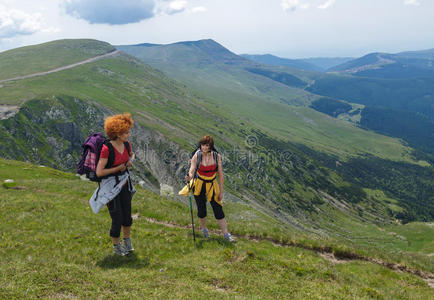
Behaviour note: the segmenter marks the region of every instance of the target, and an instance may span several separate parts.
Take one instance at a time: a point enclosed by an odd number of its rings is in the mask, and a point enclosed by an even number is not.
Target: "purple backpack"
[[[85,141],[82,146],[82,155],[77,167],[77,174],[81,175],[86,174],[86,177],[90,179],[91,181],[100,182],[102,178],[96,176],[96,170],[100,156],[103,145],[107,145],[109,152],[108,160],[105,168],[111,168],[115,160],[115,154],[113,145],[110,142],[101,132],[90,134]],[[128,142],[124,142],[124,143],[129,155],[131,151],[130,146]]]
[[[96,175],[96,169],[101,151],[102,147],[106,142],[107,140],[101,132],[97,132],[99,133],[94,133],[88,136],[82,146],[83,150],[82,151],[82,155],[77,167],[77,174],[81,175],[86,174],[86,177],[93,181],[99,182],[100,180]]]

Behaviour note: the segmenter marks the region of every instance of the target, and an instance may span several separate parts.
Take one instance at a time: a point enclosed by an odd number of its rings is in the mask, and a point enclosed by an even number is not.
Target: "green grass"
[[[434,234],[434,229],[423,223],[411,223],[404,225],[393,224],[383,225],[378,221],[377,225],[371,221],[362,221],[355,216],[348,218],[349,211],[341,211],[335,208],[327,207],[323,207],[322,218],[318,218],[315,225],[333,238],[335,244],[346,247],[346,251],[355,252],[363,256],[380,258],[382,260],[412,266],[417,269],[433,272],[434,268],[434,262],[430,256],[433,252]],[[369,213],[362,210],[365,219]]]
[[[434,254],[434,242],[432,238],[434,235],[434,223],[429,223],[413,222],[415,223],[410,223],[403,226],[389,226],[385,228],[390,234],[400,237],[403,241],[407,242],[406,249],[408,251],[416,251],[421,253],[428,254],[431,258]]]
[[[190,230],[149,223],[145,217],[186,225],[190,222],[188,206],[177,201],[160,197],[149,191],[139,188],[133,199],[133,213],[139,215],[133,226],[132,234],[136,253],[129,257],[116,257],[111,254],[111,243],[108,233],[110,219],[105,208],[97,215],[92,213],[87,203],[96,184],[81,181],[74,175],[43,167],[0,159],[0,181],[10,177],[16,180],[21,189],[5,189],[1,186],[0,213],[3,229],[0,233],[0,261],[2,265],[0,272],[0,295],[4,298],[18,299],[27,298],[159,298],[172,299],[205,297],[210,298],[274,299],[281,298],[306,299],[346,299],[350,298],[371,299],[429,299],[433,290],[420,278],[411,274],[395,272],[384,267],[364,261],[353,261],[342,264],[336,264],[324,259],[314,252],[296,247],[277,247],[265,240],[257,242],[242,238],[234,245],[227,243],[218,235],[214,235],[208,240],[197,237],[197,247],[194,247]],[[272,221],[262,214],[244,205],[227,202],[225,206],[229,227],[234,233],[251,232],[259,236],[266,231],[276,230],[277,235],[285,234],[281,224]],[[300,243],[307,238],[299,233],[286,233]],[[209,227],[216,228],[214,219]],[[256,220],[261,225],[255,227]]]
[[[122,56],[115,58],[105,59],[53,74],[4,84],[0,91],[1,98],[0,103],[11,105],[19,105],[34,98],[45,99],[51,99],[57,95],[66,95],[83,99],[89,99],[118,112],[130,111],[139,123],[150,129],[159,131],[182,146],[186,146],[186,140],[195,140],[206,133],[210,133],[216,136],[222,136],[222,132],[226,133],[224,139],[240,139],[228,129],[234,127],[233,123],[236,118],[229,112],[217,114],[212,106],[202,106],[200,100],[179,84],[166,77],[160,72],[129,57]],[[192,136],[190,132],[194,132],[198,135]]]
[[[94,40],[62,40],[31,46],[14,49],[0,53],[0,70],[3,70],[0,74],[0,80],[5,79],[13,78],[18,76],[27,75],[50,70],[70,64],[74,63],[109,52],[114,50],[114,47],[107,43]]]

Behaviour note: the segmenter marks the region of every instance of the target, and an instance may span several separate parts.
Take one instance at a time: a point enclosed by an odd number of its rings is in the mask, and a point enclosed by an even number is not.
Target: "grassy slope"
[[[144,126],[158,130],[181,145],[186,145],[186,137],[193,140],[188,132],[195,132],[204,133],[208,128],[212,128],[212,134],[219,135],[217,129],[214,125],[217,121],[221,130],[227,131],[230,139],[230,134],[227,129],[233,126],[231,115],[228,111],[223,115],[219,115],[216,122],[211,104],[207,108],[197,104],[198,99],[182,86],[164,76],[158,71],[147,66],[132,58],[125,56],[105,59],[53,74],[19,81],[6,83],[0,90],[1,104],[18,104],[37,97],[49,99],[55,95],[67,95],[95,101],[118,112],[129,111],[134,113],[134,117]]]
[[[407,299],[429,299],[433,291],[418,277],[405,273],[399,273],[371,263],[356,260],[343,264],[335,264],[322,258],[314,252],[294,247],[276,247],[267,241],[256,242],[241,238],[235,246],[224,242],[218,235],[208,240],[198,239],[198,248],[193,246],[190,230],[149,223],[145,216],[185,225],[189,223],[188,206],[172,200],[160,197],[146,190],[139,189],[133,200],[133,213],[140,214],[133,227],[135,254],[126,258],[114,257],[111,253],[110,239],[108,235],[109,218],[105,208],[97,215],[93,214],[86,202],[95,187],[94,183],[84,183],[71,174],[28,164],[0,159],[0,180],[13,177],[23,189],[1,189],[0,213],[3,229],[0,234],[0,259],[2,266],[0,273],[0,294],[6,298],[68,297],[91,298],[103,297],[134,298],[152,297],[173,299],[206,297],[219,298],[237,297],[244,298],[346,299],[350,298]],[[227,203],[226,209],[231,230],[236,233],[248,232],[261,236],[267,231],[304,243],[309,243],[301,233],[283,231],[281,225],[268,219],[260,213],[244,205]],[[216,228],[216,222],[212,220],[210,228]],[[258,221],[263,227],[251,226]],[[432,234],[432,229],[425,229],[427,234]]]
[[[139,63],[124,56],[115,58],[109,58],[72,69],[44,76],[6,84],[0,90],[2,104],[17,104],[37,96],[49,97],[53,95],[64,94],[75,96],[84,99],[93,99],[118,111],[128,110],[141,112],[143,121],[147,126],[161,131],[182,143],[181,137],[189,136],[186,132],[205,132],[208,127],[217,135],[219,130],[225,132],[225,135],[230,135],[228,128],[233,128],[232,124],[242,122],[254,123],[266,131],[280,138],[285,138],[345,157],[355,153],[366,152],[398,160],[410,151],[393,139],[360,130],[347,123],[337,121],[333,119],[305,108],[290,106],[272,101],[248,96],[242,93],[236,98],[238,105],[232,104],[234,95],[229,92],[220,106],[204,101],[197,102],[196,97],[175,83],[170,81],[157,71],[143,65],[131,69],[130,64]],[[176,128],[185,128],[184,132],[172,131],[155,119],[156,115]],[[197,104],[207,107],[207,114],[197,108]],[[231,114],[226,108],[229,104],[235,114]],[[213,122],[214,115],[218,116],[219,122]],[[219,88],[219,95],[227,95]],[[161,95],[167,94],[168,102]],[[211,95],[215,100],[218,95]],[[200,112],[195,114],[189,112]],[[249,118],[249,122],[244,119]]]
[[[0,53],[0,80],[16,77],[22,75],[27,75],[50,70],[100,55],[114,50],[114,47],[107,43],[93,40],[60,40],[57,41],[31,46],[24,47],[7,51]]]
[[[198,136],[210,127],[213,134],[240,144],[245,143],[231,129],[240,127],[238,123],[243,121],[247,123],[244,119],[240,119],[233,115],[224,107],[204,101],[178,84],[165,77],[161,73],[125,56],[115,58],[105,59],[97,62],[59,73],[7,84],[0,91],[2,95],[2,101],[22,101],[38,95],[49,98],[53,95],[66,94],[96,101],[108,106],[117,111],[130,110],[135,112],[135,117],[142,125],[159,130],[182,146],[187,147],[186,138],[192,142],[195,138],[190,136],[189,132],[198,132]],[[343,237],[341,242],[347,245],[354,243],[354,236],[359,235],[368,239],[384,238],[381,232],[370,226],[373,231],[366,232],[355,230],[360,227],[360,222],[356,222],[344,214],[331,210],[326,215],[331,218],[335,215],[340,218],[343,227],[351,231],[348,237]],[[258,227],[268,223],[271,219],[258,224],[256,219],[250,224],[256,224],[254,228],[256,234],[261,234],[267,230],[260,231]],[[305,108],[294,108],[294,118],[299,117],[302,121],[304,116],[297,112]],[[271,229],[271,232],[277,232],[275,237],[279,238],[280,229]],[[237,228],[237,232],[243,234],[246,229]],[[330,226],[330,222],[325,222],[324,227]],[[194,104],[202,105],[205,109],[200,108]],[[323,127],[328,124],[322,124],[317,127]],[[372,243],[368,243],[368,247],[373,247]],[[195,121],[201,117],[199,124]],[[263,106],[265,112],[268,106]],[[417,267],[423,263],[416,263]],[[278,121],[275,126],[280,126]],[[304,133],[309,135],[309,130]],[[318,134],[317,139],[322,138]],[[400,244],[394,241],[394,245]]]
[[[195,52],[199,58],[194,58],[192,49],[183,45],[175,45],[152,47],[129,47],[137,57],[196,90],[205,97],[212,99],[214,103],[223,107],[228,107],[243,119],[248,119],[269,134],[283,139],[305,144],[318,150],[344,157],[367,153],[387,159],[411,161],[408,154],[412,150],[402,145],[398,140],[358,129],[354,126],[345,122],[335,120],[322,114],[309,109],[292,106],[309,104],[316,96],[300,89],[292,88],[267,78],[245,71],[243,61],[233,64],[223,64],[219,61],[215,62],[200,51]],[[303,76],[313,76],[308,72],[296,71],[296,75],[304,79]],[[123,46],[118,49],[128,49]]]
[[[395,160],[410,160],[408,156],[410,149],[401,145],[397,140],[364,131],[344,122],[337,121],[309,109],[290,106],[276,101],[278,95],[286,94],[289,101],[296,103],[308,97],[307,93],[275,83],[268,79],[258,80],[257,75],[235,69],[232,73],[226,70],[213,68],[201,70],[189,69],[193,72],[183,73],[179,76],[194,76],[183,80],[190,82],[194,88],[205,88],[202,92],[205,101],[195,102],[196,97],[150,68],[123,56],[107,59],[42,77],[7,83],[0,90],[1,104],[15,105],[38,96],[49,96],[59,94],[73,95],[83,99],[95,99],[117,111],[128,110],[140,111],[147,125],[169,134],[173,133],[151,116],[156,115],[167,122],[180,128],[185,128],[187,132],[197,131],[201,133],[210,128],[216,136],[221,131],[230,134],[225,128],[233,128],[232,123],[252,123],[274,136],[304,144],[317,149],[342,156],[366,153]],[[194,114],[189,112],[199,112],[197,104],[208,109],[208,114],[201,118],[202,113]],[[171,105],[167,105],[161,95],[167,94]],[[267,91],[272,91],[277,95],[263,96]],[[187,136],[177,131],[174,137]],[[219,122],[209,121],[218,115]],[[216,86],[209,86],[211,81]]]

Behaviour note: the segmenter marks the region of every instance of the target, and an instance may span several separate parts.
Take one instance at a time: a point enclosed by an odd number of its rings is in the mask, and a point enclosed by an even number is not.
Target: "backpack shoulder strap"
[[[126,142],[125,140],[124,145],[128,152],[128,155],[131,156],[131,153],[130,144],[127,140]]]
[[[201,164],[202,158],[202,151],[199,150],[196,152],[197,156],[197,162],[196,169],[194,175],[194,177],[197,177],[197,172],[199,169]]]
[[[112,167],[115,159],[115,155],[114,148],[110,141],[108,140],[107,139],[104,143],[108,148],[109,152],[108,161],[106,167],[107,169]]]
[[[215,151],[211,152],[213,153],[213,156],[216,167],[216,172],[218,169],[218,153]]]

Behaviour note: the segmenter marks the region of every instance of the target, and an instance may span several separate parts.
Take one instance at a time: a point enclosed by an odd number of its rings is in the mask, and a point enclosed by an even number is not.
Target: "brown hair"
[[[132,126],[133,126],[134,122],[131,117],[131,114],[127,113],[123,113],[125,114],[119,114],[111,116],[106,118],[104,126],[104,129],[107,135],[110,140],[114,140],[118,138],[121,134],[128,132]]]
[[[212,149],[214,148],[214,143],[213,139],[210,135],[206,135],[204,136],[200,139],[198,144],[200,145],[198,146],[203,145],[209,145],[211,150]]]

